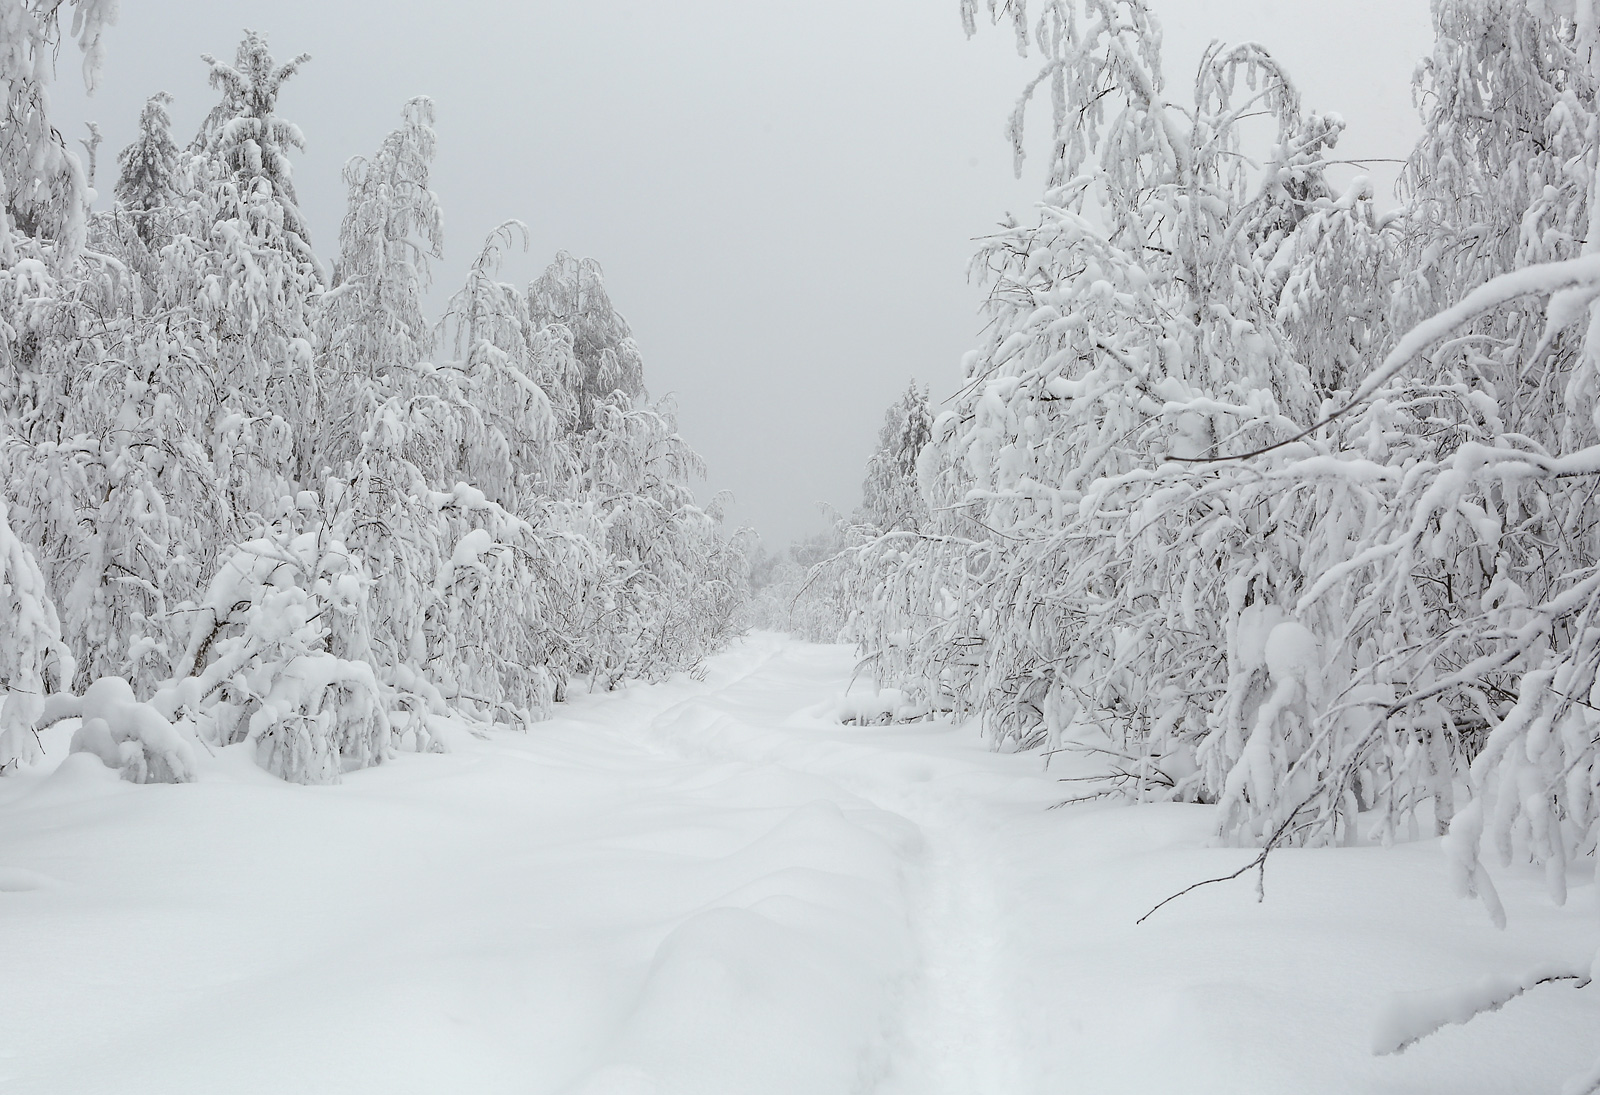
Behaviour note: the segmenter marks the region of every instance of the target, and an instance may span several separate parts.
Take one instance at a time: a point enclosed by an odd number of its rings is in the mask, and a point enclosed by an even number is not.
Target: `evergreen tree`
[[[222,92],[222,98],[205,119],[191,149],[215,161],[232,180],[238,194],[253,195],[262,181],[269,186],[265,198],[281,210],[282,228],[290,249],[309,258],[310,239],[296,201],[289,152],[304,150],[304,139],[298,127],[277,115],[277,99],[284,83],[311,58],[303,53],[281,67],[275,64],[264,37],[248,29],[231,66],[207,54],[202,58],[210,68],[210,85]]]
[[[167,108],[173,98],[165,92],[159,92],[148,99],[141,113],[138,134],[133,143],[118,154],[119,172],[114,192],[118,208],[129,215],[140,238],[149,245],[167,236],[166,220],[171,216],[170,209],[187,190],[183,167],[184,157],[171,136],[171,120]]]

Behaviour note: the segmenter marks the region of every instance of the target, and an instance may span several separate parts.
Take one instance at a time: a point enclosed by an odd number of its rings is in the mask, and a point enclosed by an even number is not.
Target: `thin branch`
[[[1165,898],[1137,920],[1136,925],[1141,924],[1163,906],[1203,886],[1237,879],[1252,869],[1258,869],[1257,892],[1257,902],[1264,901],[1264,876],[1266,860],[1271,851],[1277,846],[1298,814],[1308,803],[1302,802],[1280,825],[1255,859],[1229,875],[1203,880]]]

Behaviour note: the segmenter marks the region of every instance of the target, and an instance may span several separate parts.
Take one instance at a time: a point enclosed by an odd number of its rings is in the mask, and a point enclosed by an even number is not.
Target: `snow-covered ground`
[[[1373,1035],[1392,993],[1462,986],[1549,962],[1585,963],[1600,924],[1592,878],[1575,879],[1567,909],[1553,909],[1535,873],[1499,873],[1511,926],[1498,932],[1477,905],[1453,897],[1437,843],[1272,854],[1260,905],[1251,878],[1199,890],[1134,923],[1165,895],[1250,861],[1253,851],[1208,847],[1209,807],[1048,807],[1071,792],[1034,757],[994,755],[959,727],[847,727],[831,719],[851,681],[851,653],[759,634],[713,662],[705,678],[582,698],[531,734],[457,739],[450,755],[404,756],[331,787],[288,786],[260,772],[238,747],[202,760],[199,783],[133,787],[84,754],[66,759],[63,730],[46,740],[54,761],[0,782],[0,1087],[12,1095],[420,1092],[973,1095],[1146,1092],[1553,1092],[1600,1054],[1600,990],[1547,986],[1396,1056],[1373,1056]]]

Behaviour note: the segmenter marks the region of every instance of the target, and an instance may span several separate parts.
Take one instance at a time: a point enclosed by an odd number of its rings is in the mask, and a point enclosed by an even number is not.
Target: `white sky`
[[[302,51],[314,56],[280,99],[281,112],[302,127],[309,145],[294,174],[318,253],[332,260],[344,195],[338,172],[348,156],[369,153],[397,122],[404,99],[426,93],[438,103],[439,156],[433,180],[446,214],[446,261],[435,270],[438,289],[452,290],[486,233],[513,216],[530,225],[533,246],[504,275],[524,283],[560,248],[601,260],[613,300],[635,330],[651,394],[677,393],[681,430],[710,463],[708,488],[735,491],[734,520],[755,525],[773,549],[823,523],[816,502],[852,509],[884,408],[913,375],[943,398],[959,383],[961,354],[975,341],[980,290],[965,281],[972,242],[1009,210],[1024,212],[1038,194],[1037,180],[1014,181],[1002,126],[1029,67],[1015,57],[1008,28],[990,28],[969,43],[960,32],[957,0],[407,0],[359,4],[329,0],[150,0],[123,3],[98,94],[86,101],[66,50],[54,95],[56,125],[71,138],[92,118],[104,129],[98,183],[107,192],[145,97],[158,89],[173,93],[175,129],[186,140],[214,100],[199,53],[230,59],[245,26],[266,34],[280,62]],[[1169,95],[1182,102],[1185,80],[1208,39],[1263,41],[1287,66],[1313,107],[1340,111],[1351,124],[1340,151],[1352,157],[1404,157],[1417,131],[1409,79],[1431,42],[1426,0],[1156,0],[1166,31]],[[1394,171],[1373,170],[1387,188]]]

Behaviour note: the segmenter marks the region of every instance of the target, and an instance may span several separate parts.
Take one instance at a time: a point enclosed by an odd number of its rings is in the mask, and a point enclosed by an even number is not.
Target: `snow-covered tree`
[[[999,742],[1084,744],[1111,758],[1108,783],[1137,794],[1218,800],[1222,835],[1252,841],[1386,839],[1448,826],[1464,886],[1493,898],[1480,847],[1544,862],[1559,895],[1566,863],[1594,848],[1596,756],[1584,698],[1595,681],[1592,453],[1596,446],[1594,329],[1595,165],[1591,15],[1517,0],[1443,0],[1434,7],[1439,43],[1421,78],[1426,134],[1406,172],[1406,207],[1380,219],[1364,179],[1339,194],[1324,181],[1321,162],[1342,128],[1336,116],[1304,112],[1282,72],[1259,47],[1211,50],[1202,62],[1193,111],[1176,112],[1161,101],[1156,27],[1143,3],[1051,0],[1037,6],[997,0],[987,8],[1045,56],[1037,81],[1053,98],[1050,188],[1038,226],[1009,225],[979,257],[993,278],[990,335],[918,463],[931,523],[915,537],[887,535],[865,546],[856,630],[880,675],[921,691],[931,705],[977,709]],[[1279,134],[1257,170],[1238,154],[1241,113],[1265,110]],[[1011,129],[1021,155],[1021,106]]]
[[[597,405],[619,390],[635,401],[644,395],[642,360],[627,323],[614,308],[607,293],[600,264],[589,258],[578,259],[562,251],[529,287],[527,297],[530,319],[536,327],[559,325],[570,332],[575,374],[557,385],[559,390],[551,393],[564,422],[571,431],[582,432],[594,423]]]
[[[231,66],[207,54],[202,58],[210,68],[210,84],[222,93],[221,101],[207,114],[192,149],[216,161],[231,177],[238,192],[252,195],[263,181],[270,189],[268,197],[281,211],[282,227],[291,248],[309,257],[309,236],[298,208],[288,153],[303,150],[305,143],[299,127],[277,115],[277,99],[285,82],[311,58],[305,53],[282,65],[276,65],[263,35],[247,30]]]
[[[917,484],[916,471],[918,457],[930,437],[933,420],[928,401],[928,391],[911,382],[897,401],[886,410],[876,449],[868,461],[862,486],[862,503],[857,515],[860,521],[880,531],[915,530],[927,520],[927,507]]]
[[[371,159],[353,158],[343,173],[349,191],[333,288],[321,298],[317,319],[317,427],[304,463],[310,469],[340,469],[345,476],[376,405],[407,387],[403,378],[388,386],[380,382],[396,370],[415,370],[430,356],[434,334],[421,309],[423,296],[430,283],[430,261],[443,254],[442,215],[428,182],[435,149],[433,102],[419,97],[405,104],[402,126],[387,137]]]
[[[14,262],[12,231],[49,243],[58,262],[72,259],[83,243],[88,204],[83,166],[50,121],[47,87],[61,39],[61,16],[65,8],[71,11],[70,34],[84,55],[83,74],[86,87],[92,92],[104,53],[103,34],[117,13],[114,0],[7,0],[0,7],[0,163],[0,175],[5,221],[0,227],[0,260]]]
[[[1557,897],[1564,896],[1565,864],[1593,848],[1597,829],[1594,792],[1600,780],[1587,697],[1598,670],[1591,619],[1596,609],[1595,509],[1589,482],[1596,448],[1595,211],[1594,16],[1564,14],[1534,5],[1460,2],[1437,5],[1438,46],[1424,75],[1427,133],[1412,161],[1412,253],[1418,256],[1404,284],[1402,309],[1425,309],[1432,298],[1449,305],[1412,329],[1362,387],[1375,404],[1408,379],[1470,387],[1478,428],[1458,414],[1431,437],[1415,470],[1393,495],[1395,527],[1363,561],[1374,585],[1394,603],[1400,590],[1432,572],[1444,601],[1412,650],[1394,645],[1386,660],[1408,685],[1390,706],[1406,711],[1427,700],[1442,708],[1453,727],[1470,727],[1471,799],[1450,824],[1463,887],[1480,893],[1499,914],[1479,850],[1481,841],[1504,859],[1521,854],[1544,864]]]
[[[1163,99],[1158,26],[1143,2],[1046,3],[1021,44],[1044,57],[1013,118],[1012,137],[1022,153],[1022,113],[1036,87],[1048,86],[1054,108],[1048,192],[1037,225],[1011,224],[985,244],[975,264],[992,279],[985,344],[967,362],[968,382],[934,426],[918,466],[931,521],[915,541],[889,536],[868,550],[892,554],[892,564],[865,563],[874,610],[861,616],[859,634],[882,677],[921,693],[929,706],[978,709],[997,741],[1028,744],[1078,728],[1108,736],[1095,745],[1149,757],[1193,710],[1185,697],[1221,684],[1227,669],[1215,656],[1230,609],[1224,591],[1237,575],[1214,569],[1205,574],[1205,627],[1173,629],[1183,592],[1168,553],[1196,517],[1163,491],[1165,461],[1242,452],[1293,433],[1317,405],[1309,374],[1288,352],[1268,272],[1310,205],[1333,199],[1321,176],[1322,155],[1340,133],[1338,119],[1304,112],[1292,83],[1261,46],[1211,49],[1195,80],[1195,109],[1182,111]],[[1243,145],[1243,116],[1265,112],[1278,128],[1260,172],[1252,172]],[[1231,611],[1284,591],[1263,588],[1237,597]],[[1025,4],[991,7],[1022,20]]]
[[[1306,366],[1320,398],[1327,399],[1353,390],[1394,338],[1389,315],[1394,289],[1399,276],[1403,217],[1393,214],[1377,215],[1370,181],[1358,178],[1341,196],[1309,203],[1309,211],[1283,240],[1266,271],[1266,292],[1277,299],[1275,318],[1295,360]]]
[[[0,500],[0,739],[0,769],[36,758],[35,728],[48,696],[69,686],[75,671],[73,656],[62,641],[60,626],[43,575],[31,554],[9,527],[4,501]]]
[[[376,376],[394,367],[410,368],[427,356],[432,337],[422,311],[422,297],[430,283],[430,262],[443,254],[442,217],[437,199],[430,189],[430,173],[437,143],[432,127],[435,113],[431,100],[421,96],[405,104],[402,126],[389,135],[371,158],[353,158],[343,170],[348,190],[346,213],[340,229],[340,255],[335,267],[336,288],[323,302],[324,343],[329,354],[336,355],[342,365],[325,365],[325,371],[339,370]]]
[[[289,513],[296,490],[311,485],[311,437],[319,430],[314,325],[318,298],[324,288],[319,264],[308,248],[288,183],[287,149],[299,145],[298,130],[274,113],[277,93],[301,61],[275,68],[260,36],[248,35],[239,48],[238,68],[211,63],[213,83],[224,92],[190,161],[194,186],[182,216],[174,223],[172,240],[161,249],[152,307],[182,318],[185,341],[212,375],[202,402],[210,460],[232,513],[272,523]]]
[[[500,259],[521,228],[513,222],[491,236],[436,329],[422,315],[430,261],[441,253],[440,213],[428,182],[435,142],[428,99],[406,103],[401,127],[345,171],[350,197],[331,286],[308,243],[288,160],[304,140],[277,112],[277,95],[305,58],[276,65],[261,37],[248,31],[232,66],[207,58],[221,100],[188,151],[172,142],[165,93],[146,102],[137,139],[123,153],[111,211],[86,216],[81,168],[43,125],[43,77],[61,3],[17,3],[6,9],[14,113],[0,120],[0,171],[13,198],[20,179],[33,203],[8,198],[0,239],[0,451],[16,636],[3,704],[5,765],[28,755],[43,693],[56,692],[52,714],[83,720],[72,749],[94,754],[135,782],[193,778],[193,738],[215,747],[249,745],[265,768],[289,780],[324,783],[400,749],[438,749],[443,717],[522,727],[545,715],[577,674],[603,685],[690,669],[731,635],[745,589],[744,551],[688,489],[700,461],[677,434],[669,407],[642,408],[642,361],[592,262],[561,257],[529,293],[497,280]],[[92,56],[108,5],[79,0],[73,32]]]
[[[731,637],[736,613],[745,591],[743,553],[719,534],[721,499],[704,509],[696,505],[689,483],[705,474],[702,461],[678,434],[671,403],[637,409],[620,390],[593,407],[594,425],[585,436],[579,462],[582,471],[578,499],[598,518],[611,568],[602,594],[609,619],[604,628],[608,641],[595,647],[590,674],[612,686],[626,678],[653,679],[694,666]]]
[[[1422,76],[1425,134],[1412,159],[1390,353],[1368,372],[1347,402],[1335,462],[1317,456],[1286,466],[1283,475],[1330,486],[1367,514],[1364,523],[1344,525],[1343,544],[1324,534],[1302,604],[1321,603],[1342,620],[1339,658],[1351,667],[1350,684],[1331,705],[1320,740],[1343,752],[1330,783],[1352,798],[1346,815],[1377,805],[1387,827],[1426,803],[1436,824],[1449,825],[1464,884],[1492,902],[1492,887],[1479,859],[1480,836],[1503,857],[1526,855],[1545,864],[1559,897],[1566,863],[1594,846],[1596,758],[1582,701],[1596,673],[1589,632],[1597,561],[1589,533],[1598,518],[1586,478],[1596,441],[1591,217],[1595,208],[1593,23],[1537,5],[1464,0],[1435,5],[1438,45]],[[1469,759],[1468,801],[1453,801]]]
[[[149,244],[165,239],[170,209],[182,199],[188,188],[185,172],[185,157],[171,135],[171,119],[167,108],[173,98],[165,92],[158,92],[147,100],[140,117],[138,136],[118,156],[119,172],[114,191],[118,209],[128,214],[139,237]]]

